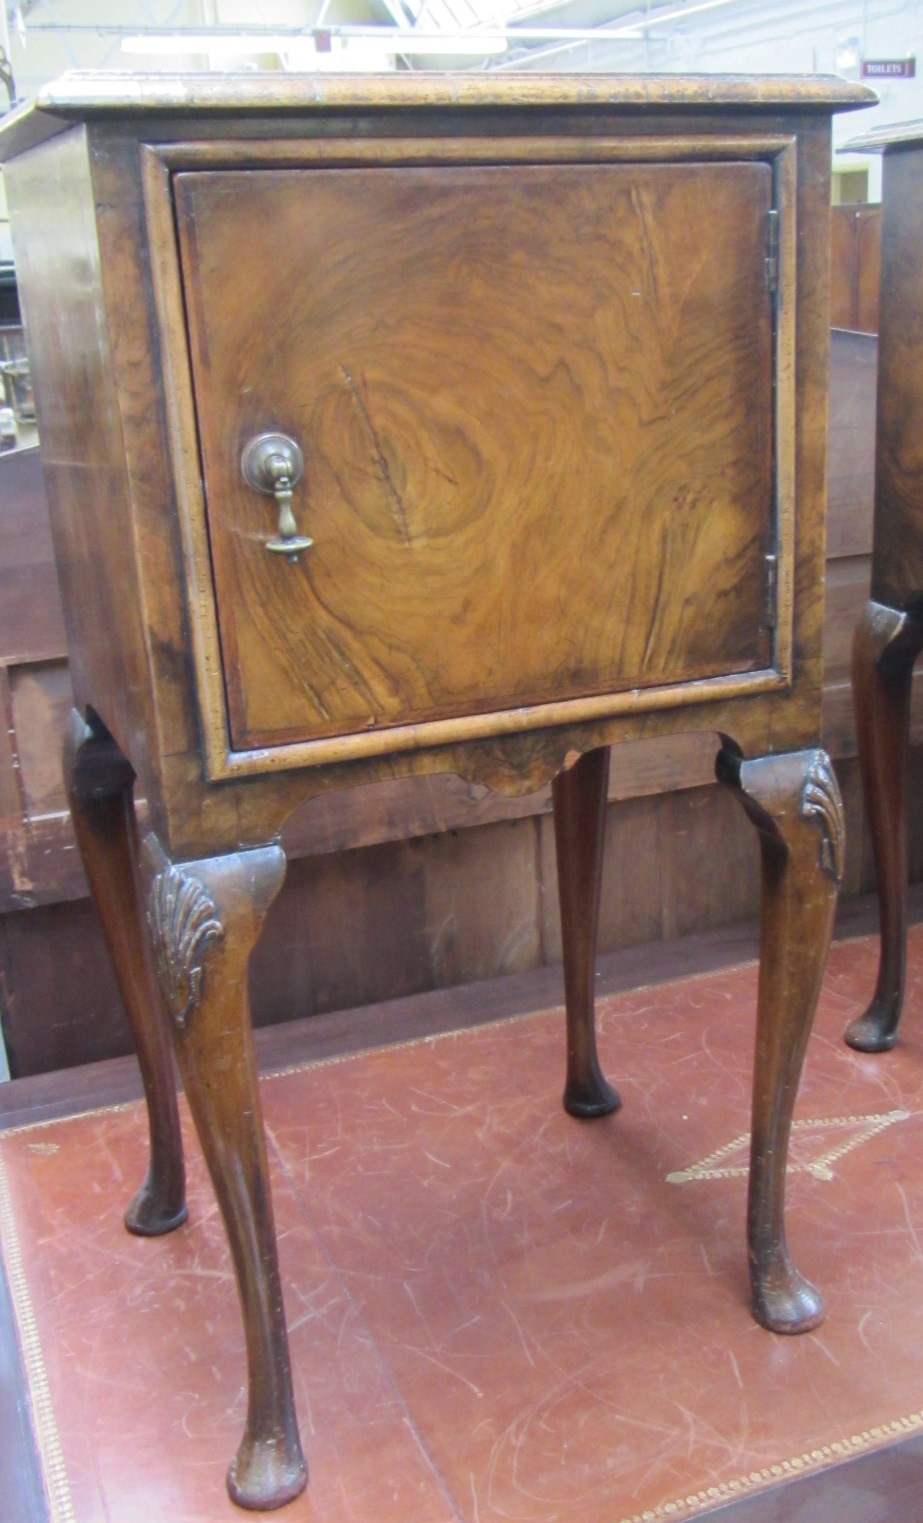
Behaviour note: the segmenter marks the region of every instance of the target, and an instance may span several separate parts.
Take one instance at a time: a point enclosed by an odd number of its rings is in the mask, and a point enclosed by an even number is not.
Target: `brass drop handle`
[[[304,463],[302,451],[294,440],[282,434],[266,433],[252,438],[244,448],[241,459],[242,475],[249,485],[260,492],[274,497],[278,510],[277,537],[266,542],[265,548],[272,553],[283,555],[287,563],[295,563],[303,552],[315,543],[310,537],[299,535],[292,507],[293,489],[303,475]]]

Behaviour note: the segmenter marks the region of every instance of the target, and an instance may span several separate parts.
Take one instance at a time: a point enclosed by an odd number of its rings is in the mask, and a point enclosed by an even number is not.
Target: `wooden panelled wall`
[[[511,801],[448,777],[390,783],[314,801],[290,821],[285,833],[290,869],[250,968],[255,1021],[266,1024],[528,969],[561,957],[549,792]],[[0,735],[0,1014],[14,1077],[126,1052],[130,1044],[69,828],[60,777],[59,744],[70,696],[47,517],[37,457],[23,453],[0,457],[0,684],[7,722]],[[757,837],[734,800],[713,782],[714,738],[695,736],[616,748],[613,760],[600,950],[604,952],[726,924],[755,914],[759,897]],[[853,625],[867,593],[870,553],[876,340],[863,333],[837,333],[833,337],[830,439],[830,510],[824,718],[826,743],[837,763],[850,829],[845,894],[866,890],[872,881],[860,799],[849,684],[849,650]],[[912,875],[923,878],[923,796],[911,802]],[[913,738],[923,744],[923,705],[916,705]]]

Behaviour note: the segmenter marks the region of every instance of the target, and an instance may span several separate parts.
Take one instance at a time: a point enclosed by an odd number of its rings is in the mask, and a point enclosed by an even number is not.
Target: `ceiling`
[[[915,52],[923,31],[923,0],[693,0],[415,0],[261,0],[256,6],[243,0],[3,0],[1,41],[11,62],[17,96],[30,98],[42,83],[70,69],[217,70],[344,70],[440,68],[739,72],[857,72],[861,56],[901,56]]]

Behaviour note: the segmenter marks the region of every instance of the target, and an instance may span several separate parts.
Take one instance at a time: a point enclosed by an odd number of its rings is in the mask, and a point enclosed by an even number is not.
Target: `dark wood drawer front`
[[[765,569],[772,515],[772,309],[764,272],[772,171],[762,162],[193,171],[175,175],[175,198],[232,745],[244,749],[764,668],[771,664]],[[244,483],[239,464],[246,441],[267,429],[291,435],[305,452],[305,474],[293,497],[298,529],[316,542],[294,566],[265,550],[275,531],[275,504]]]

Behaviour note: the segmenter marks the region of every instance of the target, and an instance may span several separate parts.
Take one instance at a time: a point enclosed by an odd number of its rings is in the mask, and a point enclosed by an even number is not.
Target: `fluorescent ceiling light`
[[[671,11],[663,12],[653,11],[645,15],[643,26],[648,28],[679,20],[683,20],[688,16],[737,3],[737,0],[700,0],[700,3],[676,7]]]
[[[348,64],[348,44],[360,44],[365,61],[378,49],[383,59],[401,55],[484,57],[504,54],[512,42],[599,42],[639,40],[652,28],[734,4],[739,0],[695,0],[689,4],[653,11],[624,25],[587,28],[509,26],[505,28],[473,28],[442,32],[439,28],[344,25],[279,33],[219,30],[166,32],[154,30],[122,38],[121,49],[126,54],[154,56],[182,56],[201,54],[228,58],[253,56],[269,53],[299,58],[302,67],[310,66],[316,56],[318,67],[331,68],[331,42],[342,63]],[[326,46],[318,51],[317,38],[322,37]]]
[[[835,61],[836,68],[842,70],[858,68],[860,61],[860,44],[858,38],[838,39]]]
[[[121,50],[128,54],[152,56],[181,56],[198,53],[227,57],[254,56],[268,53],[284,55],[305,50],[305,44],[317,52],[315,37],[310,33],[228,35],[207,32],[167,34],[142,34],[122,38]],[[446,33],[431,31],[422,33],[409,29],[379,26],[375,27],[340,27],[322,31],[324,39],[341,45],[344,52],[351,41],[378,49],[382,55],[411,54],[470,56],[498,55],[507,51],[507,36],[496,32]]]

